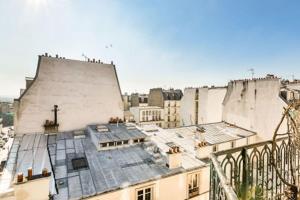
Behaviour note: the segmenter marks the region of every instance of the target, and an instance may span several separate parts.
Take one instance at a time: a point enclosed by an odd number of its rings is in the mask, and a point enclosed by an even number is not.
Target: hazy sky
[[[113,60],[116,65],[122,92],[146,92],[152,87],[166,87],[183,88],[189,86],[216,85],[225,85],[229,80],[233,79],[250,77],[249,68],[254,68],[256,76],[263,76],[267,73],[273,73],[284,78],[300,77],[300,1],[272,0],[197,0],[193,1],[185,0],[178,1],[172,0],[77,0],[0,0],[0,95],[17,96],[20,88],[25,86],[25,76],[34,76],[37,64],[38,55],[47,52],[53,55],[58,54],[65,57],[83,60],[82,53],[91,58],[101,59],[106,62]],[[105,48],[111,44],[112,48]]]

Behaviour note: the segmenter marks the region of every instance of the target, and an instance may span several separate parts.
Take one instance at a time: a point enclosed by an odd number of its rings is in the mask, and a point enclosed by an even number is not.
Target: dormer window
[[[108,143],[100,143],[100,147],[104,148],[103,147],[105,148],[106,147],[108,146]]]

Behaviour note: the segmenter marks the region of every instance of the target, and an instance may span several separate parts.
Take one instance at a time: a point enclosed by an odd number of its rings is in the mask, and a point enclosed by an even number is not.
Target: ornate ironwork
[[[287,136],[286,138],[281,138],[276,140],[273,154],[274,158],[274,164],[276,168],[272,166],[272,141],[268,141],[218,152],[212,154],[211,158],[210,197],[211,200],[219,200],[228,199],[233,200],[240,199],[255,200],[272,199],[280,200],[295,188],[291,188],[278,176],[281,175],[284,180],[292,185],[299,185],[300,177],[300,165],[299,150]],[[275,172],[277,168],[279,174]],[[232,190],[235,194],[231,194]]]

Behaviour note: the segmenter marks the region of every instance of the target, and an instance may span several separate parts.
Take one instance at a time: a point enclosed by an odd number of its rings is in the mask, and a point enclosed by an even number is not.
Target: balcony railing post
[[[248,167],[247,150],[244,148],[243,148],[241,153],[242,157],[243,168],[242,171],[242,179],[241,192],[241,196],[242,200],[246,200],[247,199],[248,185],[248,175],[249,177],[248,171]]]

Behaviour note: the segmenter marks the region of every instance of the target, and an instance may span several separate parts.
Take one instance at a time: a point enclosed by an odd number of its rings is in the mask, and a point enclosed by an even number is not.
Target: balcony
[[[211,156],[210,190],[210,200],[217,200],[224,199],[235,200],[242,199],[253,200],[274,199],[278,200],[285,199],[296,199],[296,197],[287,197],[290,191],[297,188],[287,189],[290,184],[299,185],[300,178],[299,167],[300,162],[299,155],[299,151],[288,138],[282,138],[275,141],[274,144],[274,154],[272,154],[272,141],[268,141],[227,150],[214,153]],[[274,165],[272,165],[272,157],[274,157]],[[282,176],[284,183],[280,178],[279,176]],[[279,173],[275,173],[277,169]]]

